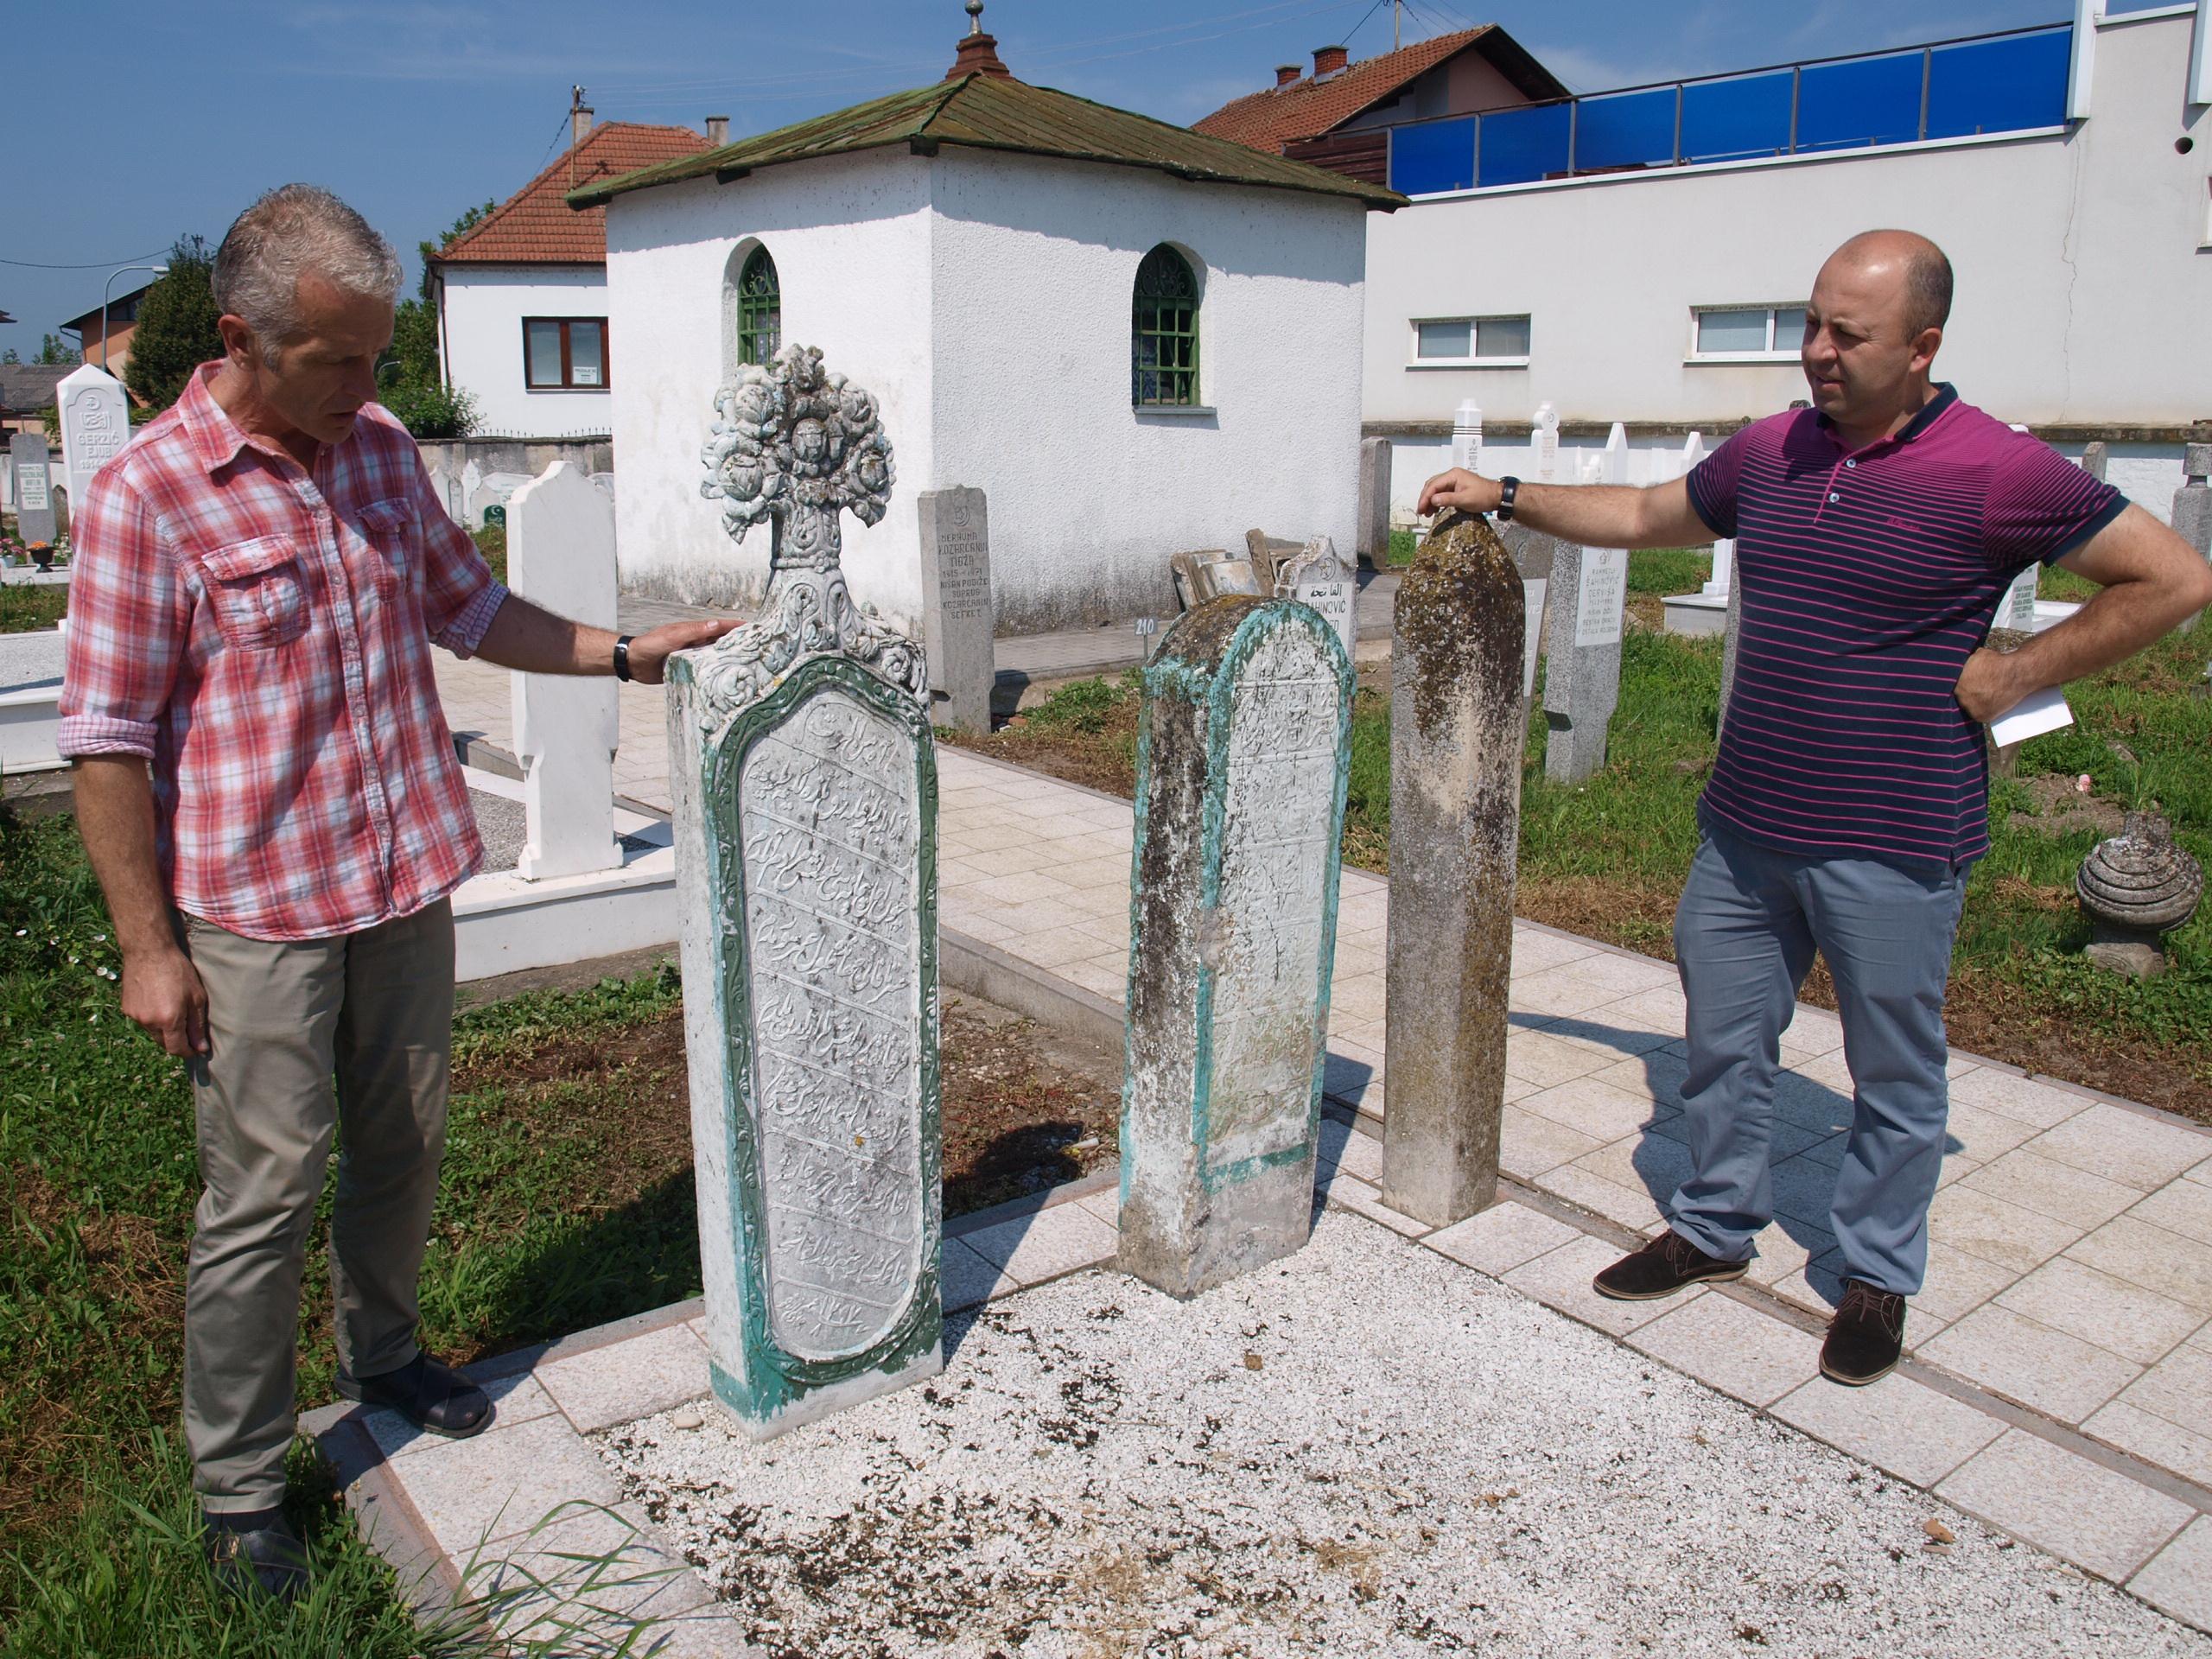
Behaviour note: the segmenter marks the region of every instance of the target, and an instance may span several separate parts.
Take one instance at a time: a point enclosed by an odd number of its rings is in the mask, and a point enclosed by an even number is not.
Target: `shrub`
[[[382,404],[417,440],[465,438],[474,430],[477,418],[474,397],[435,379],[425,381],[401,378],[382,387],[379,394]]]
[[[217,324],[219,313],[212,294],[213,252],[200,236],[181,238],[168,255],[168,271],[148,289],[140,303],[124,377],[132,396],[156,410],[174,405],[197,365],[220,358],[225,353]]]

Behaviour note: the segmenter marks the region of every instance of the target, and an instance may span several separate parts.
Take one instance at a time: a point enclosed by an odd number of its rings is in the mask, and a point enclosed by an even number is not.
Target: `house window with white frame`
[[[1693,309],[1689,360],[1729,362],[1795,362],[1799,359],[1806,321],[1806,307],[1802,303],[1780,306],[1696,308]]]
[[[607,319],[530,317],[524,319],[525,384],[528,390],[606,390],[608,385]]]
[[[1412,367],[1526,367],[1530,360],[1531,317],[1527,315],[1418,319],[1412,320]]]

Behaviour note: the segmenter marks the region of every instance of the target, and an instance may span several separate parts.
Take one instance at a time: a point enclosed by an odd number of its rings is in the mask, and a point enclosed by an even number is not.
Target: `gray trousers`
[[[1669,1216],[1673,1230],[1713,1255],[1744,1261],[1774,1213],[1770,1159],[1779,1039],[1817,949],[1832,972],[1854,1093],[1853,1115],[1830,1213],[1847,1275],[1906,1295],[1920,1290],[1927,1262],[1927,1211],[1939,1179],[1948,1109],[1943,996],[1967,879],[1966,868],[1915,870],[1875,859],[1797,857],[1709,830],[1695,857],[1677,912],[1674,938],[1687,1004],[1688,1068],[1681,1091],[1694,1173],[1677,1189]]]
[[[263,1510],[283,1499],[285,1456],[295,1431],[296,1342],[307,1243],[334,1139],[340,1153],[329,1247],[339,1364],[347,1376],[374,1376],[407,1365],[416,1353],[417,1286],[445,1137],[455,952],[450,904],[442,901],[414,915],[351,935],[296,944],[250,940],[188,915],[183,944],[208,991],[210,1054],[192,1063],[202,1193],[188,1257],[185,1320],[184,1427],[202,1506],[212,1513]]]

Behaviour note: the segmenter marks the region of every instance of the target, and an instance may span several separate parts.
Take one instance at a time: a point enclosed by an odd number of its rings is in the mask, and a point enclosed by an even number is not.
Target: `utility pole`
[[[1393,49],[1394,53],[1400,48],[1400,24],[1402,4],[1402,0],[1391,0],[1393,16]]]

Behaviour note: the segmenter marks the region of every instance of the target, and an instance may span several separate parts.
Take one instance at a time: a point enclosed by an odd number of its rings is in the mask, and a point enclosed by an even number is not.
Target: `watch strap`
[[[1521,481],[1517,477],[1508,475],[1500,478],[1501,497],[1495,516],[1502,521],[1511,522],[1514,518],[1516,496]]]
[[[629,647],[635,636],[626,634],[619,637],[613,649],[613,672],[618,681],[627,683],[632,679],[629,659]]]

